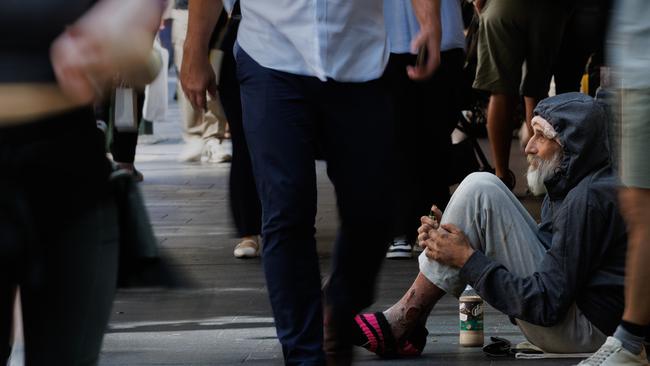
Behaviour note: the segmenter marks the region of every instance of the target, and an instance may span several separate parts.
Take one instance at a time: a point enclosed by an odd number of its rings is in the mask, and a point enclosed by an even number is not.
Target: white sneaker
[[[394,239],[392,243],[389,247],[385,257],[388,259],[407,259],[412,257],[412,245],[407,242],[406,240],[402,239]]]
[[[201,157],[201,161],[207,163],[219,163],[230,162],[232,159],[232,146],[230,142],[231,141],[225,142],[225,140],[220,141],[217,139],[209,139],[206,143]]]
[[[622,343],[616,338],[612,337],[608,337],[606,342],[601,346],[599,350],[587,359],[582,361],[577,365],[590,366],[638,366],[649,365],[644,347],[640,355],[634,355],[622,346]]]
[[[235,248],[233,253],[236,258],[254,258],[259,256],[259,244],[257,238],[253,239],[248,238],[244,238],[242,241],[237,244]]]
[[[203,139],[197,138],[186,142],[181,152],[178,157],[178,161],[183,162],[196,162],[200,161],[202,153],[204,149],[205,143]]]

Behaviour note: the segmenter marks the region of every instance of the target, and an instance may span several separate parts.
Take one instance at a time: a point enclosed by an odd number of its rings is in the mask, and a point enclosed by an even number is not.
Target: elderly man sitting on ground
[[[432,210],[438,220],[422,217],[419,232],[419,244],[425,249],[419,259],[420,272],[411,287],[399,302],[384,312],[358,315],[355,319],[356,343],[384,357],[417,356],[423,351],[427,333],[424,323],[436,303],[446,292],[458,297],[468,283],[491,306],[514,319],[528,341],[546,351],[558,353],[593,352],[614,332],[622,313],[626,244],[626,230],[617,205],[616,180],[612,174],[607,138],[607,114],[599,102],[579,93],[569,93],[546,99],[537,106],[533,120],[534,134],[526,148],[530,165],[527,177],[530,190],[537,195],[546,192],[539,226],[504,183],[490,173],[475,173],[467,177],[457,189],[443,214],[434,206]]]

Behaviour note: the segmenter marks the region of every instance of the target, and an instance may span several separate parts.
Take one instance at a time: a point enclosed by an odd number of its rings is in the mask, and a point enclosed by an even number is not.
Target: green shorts
[[[624,185],[629,187],[650,189],[650,89],[641,89],[637,90],[621,90],[621,104],[620,169],[621,180]]]
[[[548,93],[552,69],[560,47],[565,24],[570,12],[570,7],[565,0],[488,0],[480,16],[478,35],[478,63],[476,76],[473,87],[484,91],[513,95],[521,94],[532,97],[546,97]]]

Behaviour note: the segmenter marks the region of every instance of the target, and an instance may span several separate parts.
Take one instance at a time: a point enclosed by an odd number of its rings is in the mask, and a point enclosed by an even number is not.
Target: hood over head
[[[538,115],[550,123],[557,134],[562,146],[563,156],[560,166],[555,175],[545,181],[546,188],[551,199],[558,199],[563,197],[585,177],[592,172],[610,164],[610,154],[607,129],[608,117],[605,106],[600,102],[587,95],[575,92],[562,94],[542,100],[534,110],[534,115]]]

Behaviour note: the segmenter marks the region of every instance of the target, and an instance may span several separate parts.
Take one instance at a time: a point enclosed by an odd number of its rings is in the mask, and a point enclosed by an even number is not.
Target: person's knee
[[[465,193],[469,193],[473,192],[478,193],[488,193],[492,192],[496,190],[500,190],[499,186],[503,184],[501,180],[495,175],[490,173],[484,172],[474,172],[469,175],[463,180],[458,188],[460,190],[462,189]]]
[[[477,172],[469,175],[464,179],[454,193],[444,214],[449,214],[449,212],[458,212],[457,210],[464,212],[468,210],[482,209],[494,202],[501,202],[504,198],[504,192],[507,188],[500,179],[493,174],[484,172]]]

